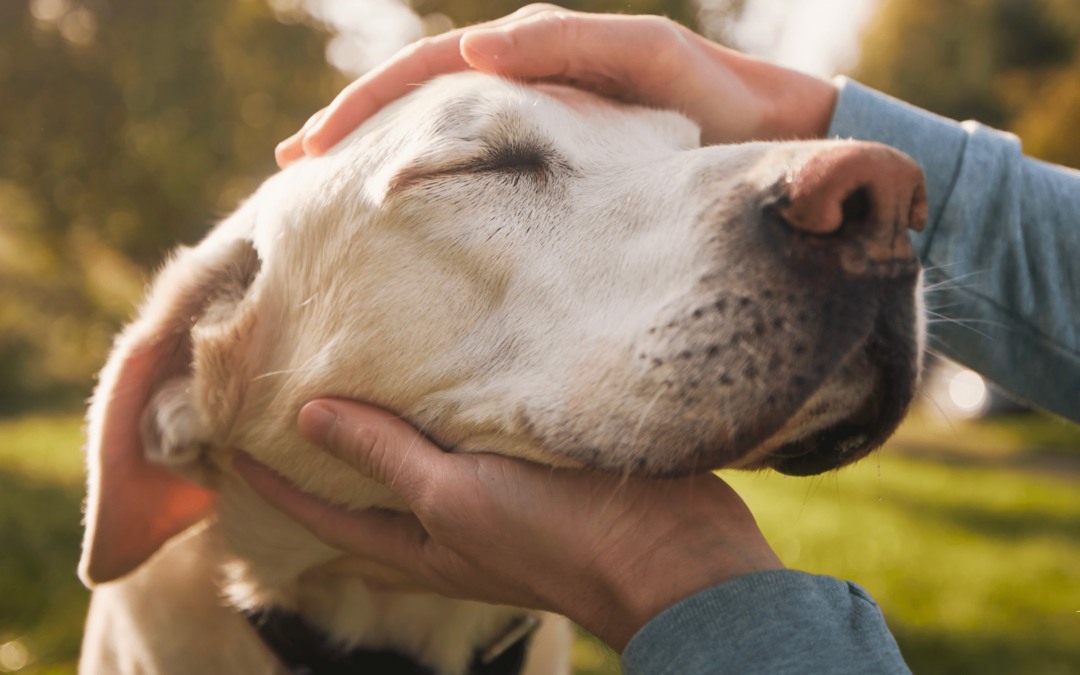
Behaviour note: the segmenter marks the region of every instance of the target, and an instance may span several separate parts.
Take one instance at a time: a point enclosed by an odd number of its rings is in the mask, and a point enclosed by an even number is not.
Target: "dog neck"
[[[290,673],[318,675],[344,675],[361,672],[370,675],[438,675],[435,671],[407,655],[391,650],[380,650],[361,647],[348,650],[333,644],[325,633],[313,627],[296,614],[277,610],[265,610],[256,612],[246,612],[245,616],[267,646],[288,669]],[[523,670],[529,641],[540,620],[529,614],[509,626],[504,635],[490,646],[477,648],[467,670],[467,675],[517,675]]]
[[[520,609],[446,598],[431,593],[406,593],[384,590],[364,579],[340,552],[328,546],[256,495],[240,477],[224,475],[219,486],[218,518],[222,537],[220,569],[222,590],[233,606],[244,613],[262,616],[278,614],[297,617],[331,645],[347,654],[359,649],[371,652],[390,652],[407,655],[437,673],[472,674],[478,653],[494,646],[525,613]]]

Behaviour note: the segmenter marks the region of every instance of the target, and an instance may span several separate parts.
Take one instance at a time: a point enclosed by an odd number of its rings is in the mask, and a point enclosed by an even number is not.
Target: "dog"
[[[94,589],[81,658],[81,673],[299,673],[270,634],[308,635],[329,652],[402,660],[386,672],[481,673],[513,643],[518,663],[501,672],[567,673],[571,635],[564,619],[471,602],[379,591],[340,566],[340,555],[259,498],[230,468],[231,452],[241,448],[310,493],[352,509],[405,507],[390,491],[301,440],[294,420],[307,400],[328,396],[362,400],[398,413],[449,452],[493,452],[558,467],[589,467],[625,475],[674,476],[730,467],[812,475],[855,461],[881,444],[900,422],[915,390],[924,346],[919,265],[907,233],[926,222],[922,173],[909,158],[884,146],[846,141],[763,143],[700,147],[698,126],[678,113],[628,106],[556,84],[525,86],[473,73],[441,77],[381,111],[325,156],[298,161],[268,180],[196,247],[179,249],[158,275],[135,321],[122,332],[102,373],[88,412],[88,496],[81,578]]]

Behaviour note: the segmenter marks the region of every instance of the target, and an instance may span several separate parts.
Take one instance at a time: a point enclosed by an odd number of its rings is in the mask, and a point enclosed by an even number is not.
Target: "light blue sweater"
[[[928,294],[930,346],[977,371],[1028,402],[1080,423],[1080,173],[1023,157],[1018,138],[971,122],[960,124],[913,107],[840,77],[841,92],[828,136],[884,142],[907,153],[921,165],[926,177],[930,210],[926,229],[913,237],[926,271],[928,285],[940,284]],[[750,574],[699,593],[660,613],[634,636],[621,657],[624,675],[812,675],[837,675],[910,673],[877,605],[865,590],[850,582],[788,570]]]

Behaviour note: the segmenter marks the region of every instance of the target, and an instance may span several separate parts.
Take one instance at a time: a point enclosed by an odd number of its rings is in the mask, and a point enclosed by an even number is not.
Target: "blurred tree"
[[[150,270],[174,243],[197,241],[211,220],[224,214],[274,169],[273,147],[337,92],[345,80],[324,62],[325,31],[296,23],[297,15],[277,17],[262,0],[36,0],[29,2],[0,2],[0,135],[0,411],[6,412],[84,397],[120,322],[129,316]]]
[[[697,30],[696,18],[698,6],[695,0],[559,0],[554,3],[571,10],[612,13],[664,15],[692,29]],[[529,0],[413,0],[412,6],[421,16],[436,13],[446,15],[458,27],[501,17],[531,3]]]
[[[329,32],[305,11],[304,0],[9,0],[0,2],[0,169],[0,416],[31,408],[72,406],[86,396],[119,325],[130,316],[152,269],[177,242],[194,243],[213,220],[226,214],[274,169],[273,144],[296,130],[311,113],[329,102],[346,80],[324,62]],[[413,8],[436,19],[424,23],[436,30],[502,16],[527,3],[520,0],[417,0]],[[595,11],[665,14],[693,28],[697,0],[566,0],[565,7]],[[707,0],[707,11],[715,18],[739,11],[744,0]]]
[[[887,0],[864,37],[862,60],[854,75],[860,81],[914,104],[955,119],[973,119],[1020,134],[1028,154],[1058,163],[1080,168],[1080,16],[1080,3],[1075,0]]]

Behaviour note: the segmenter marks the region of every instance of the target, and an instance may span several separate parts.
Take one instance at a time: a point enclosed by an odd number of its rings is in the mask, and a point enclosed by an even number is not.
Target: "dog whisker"
[[[949,284],[958,284],[962,281],[971,277],[985,273],[987,271],[975,271],[953,278],[946,278],[923,288],[923,293],[931,292],[949,286]],[[963,288],[967,286],[959,286]]]
[[[659,389],[648,405],[644,409],[634,430],[633,439],[636,441],[643,426],[649,414],[663,393],[664,389]]]
[[[331,339],[326,344],[307,359],[297,368],[288,373],[288,377],[270,402],[269,407],[273,408],[284,394],[290,390],[290,386],[294,378],[301,373],[315,371],[319,370],[319,367],[308,365],[332,351],[337,341],[336,339]]]
[[[979,335],[993,341],[993,337],[972,327],[969,323],[986,323],[1000,327],[1005,327],[994,322],[971,319],[957,319],[938,314],[929,310],[927,313],[936,317],[935,319],[928,320],[927,324],[942,323],[951,323],[966,328]]]
[[[254,377],[249,380],[251,382],[274,376],[286,374],[294,374],[300,372],[306,372],[319,369],[315,367],[309,368],[302,368],[288,369],[268,372]]]
[[[961,264],[962,261],[951,261],[953,262],[944,263],[928,267],[923,268],[924,273],[936,272],[943,269]]]

